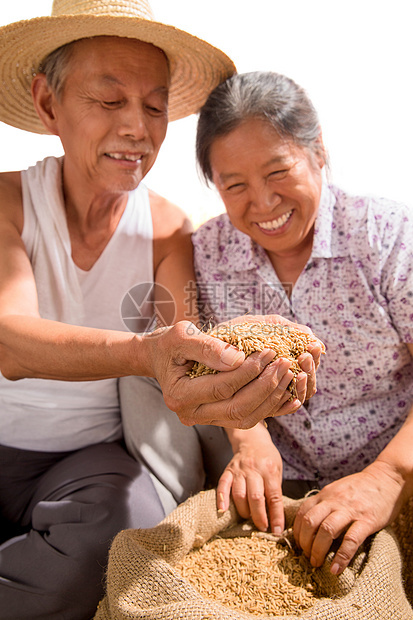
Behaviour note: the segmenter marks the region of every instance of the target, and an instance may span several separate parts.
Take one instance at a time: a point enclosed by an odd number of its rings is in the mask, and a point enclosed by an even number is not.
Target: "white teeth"
[[[292,209],[290,211],[286,213],[278,218],[271,221],[263,222],[258,223],[258,226],[263,229],[271,231],[279,228],[287,222],[292,213]]]
[[[141,161],[142,157],[142,156],[136,157],[138,156],[125,154],[115,153],[107,153],[105,154],[111,158],[118,160],[124,160],[136,162]]]

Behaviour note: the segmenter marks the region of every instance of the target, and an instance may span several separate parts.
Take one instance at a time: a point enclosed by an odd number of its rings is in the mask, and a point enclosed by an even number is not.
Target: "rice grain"
[[[227,538],[215,537],[198,549],[194,549],[175,566],[189,582],[203,595],[231,608],[255,615],[279,615],[298,614],[312,607],[322,595],[318,583],[312,579],[314,570],[304,556],[295,552],[291,544],[286,544],[278,540],[265,538],[253,531],[250,536]]]
[[[306,351],[311,343],[321,343],[323,354],[325,350],[324,344],[311,333],[303,332],[287,325],[259,322],[247,322],[236,324],[229,322],[208,330],[206,333],[236,347],[245,353],[246,357],[257,351],[268,349],[275,351],[276,355],[273,361],[281,357],[288,359],[291,363],[291,369],[295,378],[290,382],[288,389],[291,393],[291,399],[297,396],[295,376],[301,371],[297,358]],[[194,378],[209,374],[215,374],[219,372],[199,362],[194,362],[192,369],[188,373],[189,377]]]

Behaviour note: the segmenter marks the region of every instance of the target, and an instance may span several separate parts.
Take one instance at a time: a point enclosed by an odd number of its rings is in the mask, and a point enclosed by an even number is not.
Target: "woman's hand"
[[[238,512],[244,518],[251,517],[257,528],[263,531],[267,531],[270,524],[272,533],[281,534],[284,528],[284,513],[282,491],[282,459],[269,434],[262,422],[254,428],[242,431],[236,430],[227,430],[229,438],[233,447],[234,456],[226,468],[219,481],[217,489],[217,501],[218,509],[224,510],[228,509],[231,493]]]
[[[381,461],[376,461],[361,472],[345,477],[326,486],[318,493],[306,499],[298,511],[294,524],[294,538],[314,567],[322,565],[333,541],[343,534],[343,539],[332,561],[331,572],[338,575],[346,568],[365,539],[393,522],[402,507],[402,497],[403,480],[391,466]]]
[[[325,346],[313,333],[311,329],[305,325],[295,323],[279,315],[271,315],[248,315],[232,319],[228,323],[232,324],[247,323],[245,322],[254,323],[260,322],[271,323],[275,325],[282,325],[309,334],[314,337],[314,341],[309,344],[306,352],[301,354],[297,360],[302,370],[295,378],[296,382],[297,399],[302,403],[312,397],[316,392],[316,371],[319,367],[321,356],[325,351]],[[278,415],[284,415],[284,411],[277,414]]]

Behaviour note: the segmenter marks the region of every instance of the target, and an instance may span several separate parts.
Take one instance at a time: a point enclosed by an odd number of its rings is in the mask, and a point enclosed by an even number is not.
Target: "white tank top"
[[[69,240],[63,204],[53,204],[51,209],[56,211],[62,238],[58,235],[47,235],[42,220],[51,217],[44,205],[36,205],[36,194],[30,190],[34,177],[44,181],[44,186],[56,192],[61,184],[61,159],[48,158],[27,171],[22,172],[24,227],[22,237],[32,264],[38,289],[39,305],[43,317],[65,322],[65,307],[69,306],[80,319],[77,325],[126,331],[140,331],[139,318],[134,321],[131,315],[148,317],[153,311],[150,289],[153,282],[153,234],[151,213],[147,188],[142,184],[130,194],[127,205],[115,232],[99,258],[90,270],[85,272],[74,265],[69,252],[64,253],[63,245]],[[0,444],[23,449],[45,451],[65,451],[78,449],[92,444],[116,440],[122,436],[117,384],[117,379],[81,382],[71,382],[36,379],[25,379],[14,382],[6,380],[0,373]],[[76,294],[65,291],[59,296],[65,299],[56,304],[51,302],[50,288],[56,289],[56,282],[64,284],[71,276],[79,290]],[[134,295],[127,294],[138,285],[149,292],[145,299],[147,306],[138,305],[135,313],[129,311]]]

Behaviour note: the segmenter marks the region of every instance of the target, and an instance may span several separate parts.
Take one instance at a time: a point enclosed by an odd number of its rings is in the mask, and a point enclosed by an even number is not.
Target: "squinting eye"
[[[120,101],[102,101],[102,105],[105,107],[111,108],[120,106],[122,102]]]
[[[167,104],[163,105],[164,104],[156,105],[149,105],[149,103],[146,107],[149,113],[155,115],[163,115],[167,113],[168,109]]]
[[[157,114],[163,114],[164,112],[164,111],[156,107],[152,106],[147,106],[147,108],[150,113]]]
[[[242,191],[242,190],[245,186],[244,184],[240,183],[236,184],[234,184],[226,188],[225,191],[229,192],[233,192]]]
[[[288,170],[286,169],[282,170],[280,170],[274,171],[268,176],[273,177],[277,178],[285,176],[288,172]]]

